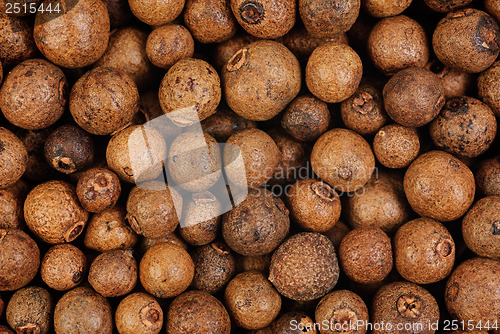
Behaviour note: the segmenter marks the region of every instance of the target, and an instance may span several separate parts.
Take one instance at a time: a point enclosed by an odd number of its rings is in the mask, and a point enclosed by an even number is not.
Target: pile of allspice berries
[[[0,334],[157,334],[304,334],[424,334],[441,333],[500,334],[500,79],[500,0],[0,0]]]

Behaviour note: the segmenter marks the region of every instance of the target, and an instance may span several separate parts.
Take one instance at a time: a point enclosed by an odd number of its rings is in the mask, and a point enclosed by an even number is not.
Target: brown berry
[[[25,172],[28,160],[28,156],[26,148],[21,140],[13,133],[5,128],[0,127],[0,188],[7,187],[17,182]]]
[[[184,250],[188,250],[188,244],[175,232],[161,238],[153,238],[141,237],[138,247],[140,254],[144,254],[148,249],[155,245],[159,243],[170,243],[178,246],[184,249]]]
[[[445,13],[464,7],[468,5],[473,1],[471,0],[424,0],[427,5],[428,6],[433,10],[438,12]]]
[[[194,52],[194,41],[188,29],[181,25],[177,24],[168,24],[156,28],[149,34],[145,48],[146,48],[147,55],[153,65],[162,68],[168,69],[181,59],[192,57]]]
[[[496,0],[485,0],[484,4],[485,10],[497,20],[497,22],[500,21],[500,3]]]
[[[414,128],[410,128],[397,124],[391,124],[380,129],[375,136],[373,142],[373,149],[375,156],[380,163],[386,167],[391,168],[403,168],[408,166],[420,153],[420,142],[417,130]]]
[[[496,157],[482,161],[478,166],[475,176],[477,187],[485,196],[500,195],[500,155],[497,155]]]
[[[294,182],[298,177],[301,170],[306,168],[307,160],[307,155],[306,151],[308,148],[304,143],[297,140],[284,131],[282,128],[275,128],[268,131],[268,133],[275,142],[280,152],[280,160],[272,178],[270,181],[271,184],[284,184],[290,182]]]
[[[0,217],[0,229],[17,229],[21,228],[24,224],[23,206],[25,197],[25,195],[17,193],[13,188],[13,186],[8,187],[0,189],[0,211],[2,214]]]
[[[318,333],[314,326],[315,326],[314,322],[306,313],[302,312],[289,312],[284,314],[268,327],[265,328],[271,328],[269,331],[270,334],[274,333],[289,334],[316,334]],[[256,332],[259,334],[267,334],[267,332]]]
[[[493,110],[498,118],[500,115],[500,81],[497,79],[500,75],[500,61],[496,62],[486,70],[482,72],[478,78],[478,94],[481,99],[485,103]]]
[[[110,20],[110,24],[111,28],[124,26],[131,23],[133,16],[131,12],[128,4],[128,0],[106,0],[102,1],[106,4]]]
[[[3,14],[6,12],[2,11],[0,13],[0,60],[5,68],[14,66],[23,61],[34,57],[38,51],[33,38],[33,26],[27,19],[11,15]],[[14,43],[11,41],[17,41]]]
[[[26,130],[20,129],[15,133],[25,146],[28,154],[28,160],[23,177],[27,179],[27,180],[39,182],[48,179],[55,171],[47,162],[44,156],[44,144],[46,139],[53,129],[51,127],[39,130]]]
[[[238,29],[238,25],[236,20],[232,14],[229,0],[225,0],[214,2],[207,0],[187,0],[184,12],[184,22],[186,26],[190,31],[195,39],[203,43],[219,43],[227,40],[234,36]]]
[[[185,4],[185,0],[163,0],[159,1],[155,0],[129,0],[129,5],[132,12],[137,18],[148,25],[159,26],[170,22],[177,18],[181,13]]]
[[[226,41],[216,44],[214,51],[213,60],[214,66],[219,70],[221,70],[237,51],[247,46],[258,39],[251,35],[244,33],[240,33]]]
[[[10,327],[14,329],[18,333],[22,333],[47,334],[51,326],[53,306],[51,295],[48,291],[40,287],[31,286],[17,291],[10,299],[6,309],[6,320]]]
[[[425,67],[437,75],[441,80],[443,84],[446,99],[449,99],[453,97],[458,96],[468,95],[471,93],[472,87],[475,83],[475,79],[473,74],[465,72],[452,69],[444,65],[438,60],[433,60],[428,63]]]
[[[121,191],[121,187],[119,179],[117,175],[108,169],[104,168],[92,168],[85,171],[80,177],[76,189],[77,195],[84,209],[90,212],[101,212],[114,206],[119,198]]]
[[[379,18],[382,17],[388,17],[398,15],[400,14],[410,6],[413,0],[392,1],[378,0],[368,0],[362,2],[362,6],[363,10],[371,16]]]
[[[115,322],[117,329],[120,334],[159,334],[163,324],[163,311],[156,299],[148,294],[139,292],[137,293],[129,294],[120,302],[116,310],[115,317]]]
[[[82,251],[73,245],[69,244],[59,244],[51,247],[45,254],[42,260],[40,270],[41,276],[44,283],[54,290],[63,291],[71,289],[77,286],[84,280],[87,268],[87,261],[86,257]]]
[[[249,128],[257,128],[256,122],[248,120],[236,114],[226,106],[219,106],[216,113],[202,121],[201,124],[203,131],[213,137],[219,142],[226,142],[229,137],[234,133]]]

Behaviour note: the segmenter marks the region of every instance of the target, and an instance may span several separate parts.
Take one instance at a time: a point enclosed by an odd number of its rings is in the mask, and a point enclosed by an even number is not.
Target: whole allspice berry
[[[46,58],[55,64],[63,67],[72,68],[80,68],[90,65],[95,62],[104,54],[109,40],[110,24],[109,17],[106,6],[102,1],[96,0],[83,0],[75,3],[70,0],[64,0],[60,5],[61,9],[60,13],[52,11],[37,11],[35,22],[34,35],[35,42],[38,48]]]
[[[188,244],[175,232],[174,232],[162,238],[153,238],[141,237],[139,243],[138,248],[139,254],[143,255],[148,249],[157,244],[162,243],[170,243],[178,246],[186,250],[189,248]]]
[[[407,127],[397,124],[392,124],[382,127],[376,134],[373,141],[373,150],[376,158],[383,166],[390,168],[406,168],[415,159],[416,159],[420,152],[420,140],[416,129]]]
[[[448,0],[444,1],[442,0],[424,0],[427,6],[428,6],[433,10],[442,13],[446,13],[466,6],[472,2],[472,0]]]
[[[384,17],[388,17],[398,15],[408,8],[412,2],[412,0],[393,1],[377,0],[368,0],[362,2],[362,9],[371,16],[379,18]]]
[[[42,260],[40,270],[42,280],[51,288],[55,290],[62,291],[68,290],[73,288],[80,284],[84,280],[84,276],[87,269],[87,259],[83,252],[75,246],[71,244],[60,244],[51,247],[45,254]]]
[[[226,64],[233,56],[237,52],[241,49],[258,40],[257,38],[244,32],[242,32],[234,36],[228,40],[215,45],[213,60],[214,65],[218,70],[222,70],[222,69]]]
[[[26,169],[23,175],[24,178],[31,181],[40,182],[49,178],[55,171],[47,162],[44,156],[44,144],[46,139],[53,129],[50,127],[40,130],[20,130],[15,133],[25,146],[28,154],[28,160]]]
[[[271,255],[269,254],[257,256],[244,256],[237,254],[236,259],[236,268],[238,273],[248,271],[258,271],[263,273],[267,273],[269,271],[269,267],[271,258]]]
[[[281,199],[277,198],[268,190],[261,188],[255,188],[249,190],[247,197],[238,205],[223,216],[222,225],[222,234],[226,243],[231,249],[240,254],[248,256],[263,255],[270,253],[283,242],[289,231],[290,223],[288,215],[289,213]]]
[[[204,132],[212,136],[219,142],[226,142],[229,137],[234,133],[249,128],[256,128],[256,122],[248,120],[236,114],[228,107],[219,105],[216,113],[201,122],[201,125]]]
[[[269,183],[272,184],[284,184],[295,181],[301,170],[306,168],[308,158],[305,156],[309,154],[305,151],[309,149],[303,142],[298,141],[287,133],[281,128],[275,128],[268,131],[268,133],[275,142],[280,152],[280,160],[272,178]]]
[[[0,189],[0,211],[2,214],[0,217],[0,229],[16,229],[21,228],[24,224],[23,206],[25,197],[25,195],[17,192],[13,189],[13,185],[9,187]]]
[[[394,334],[398,333],[411,334],[431,334],[435,332],[431,326],[439,321],[439,307],[434,297],[425,289],[415,284],[407,282],[394,282],[386,285],[379,289],[373,298],[373,303],[371,311],[372,323],[390,323],[394,325],[390,328],[382,329],[381,327],[374,329],[373,333],[379,334],[384,333]],[[396,328],[396,324],[402,328],[410,328],[401,330]]]
[[[328,129],[331,117],[327,103],[326,103],[311,95],[301,95],[294,99],[288,106],[284,112],[281,121],[281,125],[291,136],[300,141],[314,141]]]
[[[153,0],[129,0],[129,5],[132,12],[137,18],[148,25],[157,26],[165,24],[170,22],[177,18],[181,13],[185,4],[185,0],[159,0],[161,1]]]
[[[494,112],[485,104],[478,100],[471,97],[463,96],[452,98],[448,100],[438,116],[430,123],[429,130],[430,135],[434,143],[438,148],[459,156],[473,158],[485,152],[492,144],[497,132],[497,123]]]
[[[107,168],[91,168],[82,173],[78,181],[76,188],[77,195],[84,209],[90,212],[100,212],[109,209],[115,205],[121,193],[121,185],[118,176]]]
[[[411,282],[418,284],[430,284],[441,280],[445,278],[451,273],[455,259],[455,244],[448,230],[440,223],[434,220],[427,218],[419,218],[408,222],[399,228],[393,239],[395,264],[397,271],[402,277]]]
[[[14,291],[27,285],[35,276],[38,271],[40,263],[40,252],[38,247],[34,240],[23,231],[16,229],[0,229],[0,276],[2,279],[0,283],[0,291]]]
[[[128,24],[133,20],[133,16],[128,5],[128,0],[104,0],[105,5],[106,4],[108,12],[110,18],[110,22],[111,28],[114,28],[124,26]]]
[[[498,23],[491,16],[484,12],[473,8],[468,8],[451,12],[439,22],[434,31],[432,39],[432,43],[435,54],[442,63],[451,68],[462,71],[472,73],[477,73],[485,70],[494,63],[500,52],[500,29]]]
[[[429,57],[429,49],[426,34],[423,28],[414,20],[404,15],[400,15],[382,19],[372,29],[368,38],[367,50],[370,58],[374,64],[379,70],[388,75],[396,73],[402,69],[410,67],[424,67],[428,61]]]
[[[1,48],[0,55],[0,59],[4,67],[9,67],[14,66],[23,61],[34,57],[38,51],[33,38],[33,25],[28,22],[25,18],[17,17],[13,15],[7,15],[2,11],[0,18],[0,42]],[[12,43],[12,41],[16,41],[16,43]]]
[[[230,2],[232,11],[238,22],[245,30],[248,33],[259,38],[266,39],[274,39],[283,36],[291,30],[295,23],[296,13],[296,1],[292,0],[279,1],[277,0],[257,0],[253,1],[239,0],[234,0]]]
[[[159,334],[163,324],[163,312],[161,307],[155,298],[145,293],[138,292],[128,295],[122,299],[117,308],[115,314],[115,322],[117,329],[120,334]]]
[[[383,96],[385,108],[389,116],[396,122],[407,127],[419,127],[428,123],[436,117],[445,103],[444,89],[442,81],[433,73],[426,69],[415,67],[410,67],[397,72],[385,85],[383,91]]]
[[[440,78],[443,83],[444,90],[446,99],[448,99],[456,96],[469,95],[475,82],[474,78],[474,74],[456,70],[448,67],[442,64],[439,60],[435,59],[427,63],[425,67],[434,73]]]
[[[500,75],[500,60],[491,66],[480,74],[477,80],[478,88],[478,94],[481,99],[493,110],[498,118],[500,115],[500,81],[497,79]]]
[[[90,266],[88,280],[93,288],[104,297],[116,297],[128,294],[135,286],[137,282],[137,271],[138,269],[137,262],[132,254],[132,250],[123,250],[119,249],[105,252],[96,257]]]
[[[467,322],[468,321],[485,324],[488,320],[491,324],[498,320],[498,314],[500,314],[500,305],[499,301],[500,291],[500,277],[497,272],[500,272],[500,263],[498,260],[483,258],[473,258],[462,263],[452,272],[446,285],[445,298],[446,307],[450,315],[457,320]]]
[[[10,299],[6,309],[6,320],[10,327],[17,331],[17,333],[28,333],[47,334],[51,326],[53,305],[51,296],[49,292],[43,288],[32,286],[16,291]]]
[[[362,136],[348,129],[336,128],[325,133],[315,142],[310,159],[312,168],[317,175],[336,190],[342,192],[352,192],[358,190],[369,181],[373,173],[375,166],[375,158],[370,146]]]
[[[21,63],[11,70],[5,79],[0,91],[0,107],[2,112],[9,122],[21,128],[32,130],[45,128],[55,123],[62,115],[65,109],[68,97],[68,85],[64,74],[61,69],[45,60],[39,59],[30,59]]]
[[[254,271],[248,271],[237,275],[230,281],[224,292],[224,302],[237,326],[250,330],[256,330],[261,329],[269,325],[276,317],[281,309],[281,297],[271,283],[266,279],[262,273]]]
[[[327,184],[321,181],[312,179],[302,179],[294,184],[288,191],[288,196],[287,198],[292,219],[301,227],[306,230],[314,232],[324,232],[332,228],[336,223],[340,217],[341,209],[340,199],[334,189]]]
[[[499,4],[497,0],[485,0],[484,4],[485,8],[485,10],[497,20],[497,22],[500,21],[500,2]]]
[[[326,236],[318,233],[302,232],[291,237],[281,244],[279,248],[273,254],[269,270],[269,279],[279,292],[282,295],[293,300],[302,301],[307,301],[316,299],[324,296],[336,285],[339,275],[339,268],[334,246]]]
[[[50,244],[55,244],[74,241],[81,234],[90,214],[80,206],[74,186],[64,181],[58,181],[54,180],[40,184],[31,190],[26,199],[24,205],[24,214],[27,225],[34,234],[43,241]]]
[[[284,314],[268,327],[267,328],[271,327],[276,333],[287,334],[318,334],[318,332],[314,326],[314,322],[306,313],[302,312],[297,312],[293,311]],[[273,333],[271,329],[269,333]],[[259,331],[258,334],[262,334]],[[263,332],[265,334],[268,332]]]
[[[473,202],[475,191],[475,183],[473,174],[465,164],[450,154],[442,151],[430,151],[419,156],[408,168],[404,177],[404,190],[407,198],[413,210],[422,216],[434,219],[440,221],[451,221],[457,219],[467,212]]]
[[[491,196],[495,195],[500,196],[500,155],[483,161],[479,163],[475,176],[477,188],[481,191],[480,192],[487,196]]]
[[[147,292],[159,298],[169,298],[177,296],[187,289],[190,285],[194,276],[194,264],[192,259],[188,252],[179,246],[169,243],[159,243],[148,249],[140,261],[139,272],[140,282]]]
[[[7,187],[17,182],[25,172],[28,161],[28,154],[25,146],[23,143],[15,134],[3,127],[0,127],[0,188]]]
[[[148,58],[155,66],[168,69],[176,63],[180,59],[192,57],[194,52],[194,41],[188,29],[181,25],[177,24],[168,24],[155,28],[149,35],[146,44],[146,50]]]
[[[186,26],[190,31],[195,39],[203,43],[219,43],[227,40],[234,36],[238,29],[238,25],[236,20],[232,14],[229,0],[224,0],[215,2],[204,0],[187,0],[184,11],[184,22]]]
[[[81,76],[73,87],[71,91],[69,107],[72,115],[77,124],[89,133],[97,135],[107,135],[123,128],[131,121],[134,115],[139,110],[139,96],[137,87],[131,77],[123,72],[104,67],[98,67]]]
[[[363,66],[360,57],[352,48],[345,44],[334,42],[329,42],[318,47],[313,51],[307,62],[305,80],[308,88],[313,95],[322,100],[328,103],[337,103],[345,100],[354,94],[360,83],[363,71]]]
[[[480,256],[496,259],[500,259],[500,219],[498,213],[500,209],[500,196],[488,196],[481,199],[474,204],[465,216],[462,222],[462,234],[467,247]]]
[[[356,334],[362,334],[366,333],[366,324],[369,320],[368,308],[362,299],[356,294],[348,290],[338,290],[328,294],[321,299],[316,307],[315,314],[315,319],[317,323],[328,324],[328,329],[320,330],[321,334],[349,333]]]
[[[226,100],[229,107],[240,116],[253,121],[262,121],[271,119],[284,109],[299,93],[301,85],[301,72],[299,62],[290,50],[280,43],[268,40],[261,40],[252,43],[238,50],[225,65],[222,70],[222,79]]]
[[[84,169],[90,165],[94,161],[95,148],[94,141],[88,133],[77,126],[69,124],[60,127],[53,131],[47,138],[44,145],[44,155],[49,165],[60,172],[67,174],[71,174]]]
[[[343,238],[339,248],[339,258],[341,267],[349,279],[359,283],[368,284],[382,281],[391,272],[393,265],[393,252],[391,244],[391,240],[381,229],[372,227],[366,228],[356,228],[350,232]]]
[[[77,287],[64,295],[56,304],[54,312],[54,329],[57,334],[71,333],[78,329],[82,332],[90,333],[109,334],[113,333],[113,319],[111,306],[105,298],[90,288],[84,287]]]

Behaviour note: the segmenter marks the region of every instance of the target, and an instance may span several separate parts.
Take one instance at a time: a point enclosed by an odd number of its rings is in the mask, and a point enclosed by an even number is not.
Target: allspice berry
[[[499,4],[497,0],[485,0],[484,5],[486,11],[498,21],[496,22],[500,21],[500,2]],[[465,1],[467,0],[463,0]]]
[[[274,333],[271,331],[273,328],[276,333],[287,334],[317,334],[318,332],[314,326],[314,322],[306,313],[302,312],[295,312],[291,311],[284,314],[268,327],[265,328],[271,327],[270,333]],[[261,334],[260,332],[257,333]],[[263,333],[266,334],[266,332]]]
[[[236,35],[226,41],[216,44],[214,49],[213,62],[215,67],[220,71],[233,56],[237,52],[241,49],[258,40],[257,38],[244,32]]]
[[[488,196],[481,199],[474,204],[465,216],[462,222],[462,234],[467,247],[480,256],[496,259],[500,259],[500,219],[498,213],[500,209],[500,196]]]
[[[14,329],[18,333],[27,333],[48,334],[50,327],[51,329],[53,305],[51,296],[49,292],[43,288],[32,286],[16,291],[10,299],[6,309],[6,320],[10,327]]]
[[[181,13],[185,4],[185,0],[163,0],[159,1],[155,0],[129,0],[129,5],[132,12],[137,18],[148,25],[157,26],[165,24],[170,22],[177,18]]]
[[[38,48],[46,58],[55,64],[63,67],[72,68],[80,68],[90,65],[95,62],[104,54],[109,40],[110,24],[109,17],[106,6],[102,1],[96,0],[81,0],[75,3],[69,0],[65,0],[60,4],[61,10],[60,14],[54,11],[37,11],[35,22],[34,35],[35,42]]]
[[[64,181],[58,181],[54,180],[40,184],[31,190],[26,199],[24,206],[24,214],[27,225],[34,234],[43,241],[50,244],[55,244],[73,241],[81,234],[90,214],[80,206],[74,186]]]
[[[466,261],[460,264],[451,274],[446,285],[445,298],[446,307],[450,315],[459,321],[479,323],[485,324],[488,320],[491,324],[498,320],[497,314],[500,314],[500,305],[499,301],[500,291],[500,277],[497,272],[500,272],[500,262],[497,260],[477,257]]]
[[[176,63],[180,59],[192,57],[194,52],[194,41],[188,29],[181,25],[177,24],[168,24],[156,28],[147,36],[146,49],[147,55],[152,64],[158,67],[168,69]]]
[[[339,275],[339,268],[337,258],[334,247],[330,240],[325,236],[319,233],[303,232],[291,237],[281,244],[277,250],[273,254],[269,270],[269,279],[279,292],[282,295],[293,300],[302,301],[307,301],[319,298],[327,294],[336,285]]]
[[[472,0],[445,0],[447,1],[439,0],[424,0],[427,6],[428,6],[433,10],[437,12],[444,13],[446,13],[466,6],[472,2]]]
[[[375,158],[370,146],[362,136],[348,129],[336,128],[325,133],[315,142],[310,159],[312,168],[317,175],[336,190],[340,192],[352,192],[357,190],[367,183],[371,177],[375,167]]]
[[[45,128],[55,123],[62,115],[66,107],[68,96],[68,85],[64,74],[61,69],[45,60],[41,59],[30,59],[21,63],[9,72],[5,79],[0,91],[0,107],[2,112],[9,122],[21,128],[32,130]]]
[[[266,39],[274,39],[282,36],[291,30],[295,23],[296,13],[296,1],[292,0],[279,1],[277,0],[257,0],[253,1],[237,0],[230,1],[232,11],[238,22],[248,33],[259,38]]]
[[[413,0],[392,1],[378,0],[368,0],[362,2],[362,9],[371,16],[379,18],[382,17],[388,17],[398,15],[400,14],[410,6]]]
[[[232,56],[222,70],[222,81],[226,100],[229,107],[240,116],[253,121],[262,121],[271,119],[284,109],[299,93],[301,85],[301,72],[299,62],[290,50],[280,43],[268,40],[260,40],[243,47]]]
[[[441,221],[451,221],[457,219],[467,212],[473,201],[475,192],[475,183],[473,174],[465,164],[450,154],[440,151],[432,151],[420,155],[407,169],[404,179],[404,190],[407,198],[413,210],[416,211],[419,215]]]
[[[434,73],[440,78],[443,83],[444,90],[446,99],[449,99],[453,97],[458,96],[468,95],[471,93],[472,87],[475,83],[475,79],[474,74],[456,70],[448,67],[443,64],[436,59],[429,62],[425,67]]]
[[[471,73],[477,73],[485,70],[494,63],[500,52],[500,29],[498,23],[491,16],[484,12],[473,8],[460,9],[450,13],[440,21],[433,32],[432,43],[435,54],[442,63],[454,69]]]
[[[33,28],[27,19],[6,14],[2,11],[0,15],[0,59],[4,67],[9,67],[14,66],[23,61],[34,57],[38,51],[33,38]],[[16,41],[16,43],[12,43],[12,41]]]
[[[26,148],[22,141],[12,132],[3,127],[0,127],[0,188],[7,187],[17,182],[25,172],[28,161],[28,156]]]
[[[71,91],[69,107],[72,115],[77,124],[89,133],[97,135],[107,135],[121,129],[130,123],[134,115],[139,110],[139,96],[137,87],[131,77],[123,72],[104,67],[98,67],[81,76],[73,87]]]
[[[145,293],[137,292],[126,296],[119,304],[115,313],[115,322],[117,329],[120,334],[159,334],[162,327],[164,319],[162,308],[155,298]]]
[[[54,329],[57,334],[69,333],[73,332],[77,328],[83,332],[105,334],[111,334],[113,331],[113,319],[111,306],[105,298],[90,288],[84,287],[77,287],[64,295],[56,304],[54,312]]]
[[[500,61],[495,63],[480,74],[477,80],[478,88],[478,94],[482,101],[488,105],[499,118],[500,114],[500,83],[498,79],[500,75]]]
[[[46,139],[53,129],[49,127],[41,130],[22,130],[20,129],[15,133],[25,146],[28,154],[28,160],[23,177],[31,181],[39,182],[48,179],[55,171],[47,162],[44,156],[44,144]]]
[[[54,290],[63,291],[71,289],[77,286],[84,280],[87,268],[87,260],[85,254],[75,246],[71,244],[60,244],[51,247],[45,254],[42,260],[40,270],[41,276],[44,283]]]
[[[327,231],[323,233],[332,243],[335,247],[337,251],[340,245],[340,244],[343,239],[350,231],[351,230],[348,225],[341,220],[339,220],[332,228]]]
[[[248,271],[237,275],[230,281],[224,292],[224,302],[237,326],[250,330],[256,330],[261,329],[269,325],[276,317],[281,309],[281,296],[263,274],[255,271]]]
[[[298,141],[287,133],[281,128],[275,128],[268,131],[268,133],[275,142],[280,152],[280,160],[272,178],[269,184],[284,184],[294,182],[301,170],[306,168],[308,158],[307,157],[309,148],[302,142]]]
[[[415,67],[410,67],[397,72],[387,83],[384,87],[383,92],[383,96],[385,108],[389,116],[396,122],[407,127],[419,127],[428,123],[436,117],[445,103],[444,89],[442,81],[433,73],[426,69]]]
[[[363,71],[363,66],[360,57],[352,48],[345,44],[334,42],[330,42],[316,48],[312,53],[307,62],[305,80],[307,87],[313,95],[327,103],[337,103],[345,100],[354,94],[360,83]]]
[[[108,12],[110,18],[110,22],[111,28],[119,27],[124,26],[131,23],[133,16],[131,12],[128,4],[128,0],[104,0],[105,5],[106,4]]]
[[[420,142],[417,130],[414,128],[405,127],[398,124],[392,124],[382,127],[376,134],[373,141],[373,149],[375,156],[380,163],[386,167],[391,168],[406,168],[415,159],[416,159],[420,152]]]
[[[9,187],[0,189],[0,211],[2,214],[0,217],[0,229],[17,229],[21,228],[24,224],[23,206],[25,197],[25,194],[20,194],[13,189],[14,185]]]
[[[84,209],[90,212],[100,212],[109,209],[115,205],[121,193],[121,185],[118,176],[107,168],[91,168],[82,173],[78,181],[76,189],[77,195]]]
[[[169,298],[177,296],[187,289],[190,285],[194,276],[194,266],[193,261],[188,252],[179,246],[169,243],[159,243],[148,249],[140,261],[139,272],[140,282],[147,292],[159,298]]]
[[[248,120],[236,114],[228,107],[219,105],[216,113],[201,122],[201,125],[204,132],[212,136],[219,142],[226,142],[227,140],[232,134],[247,128],[256,128],[256,122]]]
[[[269,267],[271,258],[271,254],[262,255],[256,256],[243,256],[236,253],[236,268],[238,273],[249,271],[258,271],[264,273],[269,273]]]
[[[0,277],[2,277],[0,284],[0,291],[14,291],[27,285],[35,276],[38,271],[40,263],[40,251],[35,241],[24,232],[18,229],[0,229],[0,259]]]
[[[455,244],[448,230],[440,223],[434,220],[427,218],[419,218],[408,222],[399,228],[393,239],[395,263],[396,268],[399,274],[408,281],[418,284],[430,284],[441,280],[445,278],[451,273],[455,259]]]
[[[398,333],[431,334],[435,331],[431,325],[439,321],[439,307],[434,297],[426,290],[418,285],[407,282],[395,282],[385,285],[379,289],[373,298],[373,302],[371,312],[371,318],[373,323],[391,323],[393,326],[384,330],[380,327],[373,330],[375,334],[385,333],[394,334]],[[396,324],[403,328],[410,328],[402,330],[396,328]]]
[[[234,36],[238,29],[238,25],[236,20],[232,14],[229,0],[224,0],[216,2],[205,0],[187,0],[184,12],[184,22],[186,26],[190,31],[194,38],[202,43],[219,43],[227,40]]]
[[[500,155],[496,155],[498,156],[488,159],[484,160],[479,163],[475,176],[477,188],[481,191],[480,192],[487,196],[498,195],[500,196]]]

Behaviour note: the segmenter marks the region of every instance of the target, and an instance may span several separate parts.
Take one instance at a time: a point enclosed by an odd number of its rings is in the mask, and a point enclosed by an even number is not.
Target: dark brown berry
[[[115,205],[121,193],[121,185],[118,176],[107,168],[91,168],[83,173],[80,177],[76,189],[77,195],[84,209],[90,212],[100,212],[109,209]]]
[[[181,59],[192,57],[194,52],[194,41],[188,29],[181,25],[175,24],[170,24],[158,27],[152,31],[149,35],[145,46],[148,57],[152,64],[158,67],[168,69]]]
[[[201,125],[204,132],[212,136],[219,142],[226,142],[233,133],[249,128],[256,128],[256,122],[248,120],[236,114],[226,106],[219,106],[216,113],[201,122]]]
[[[294,99],[289,105],[282,115],[281,126],[294,138],[301,141],[314,141],[327,130],[330,124],[330,112],[326,103],[310,95],[301,95]]]

